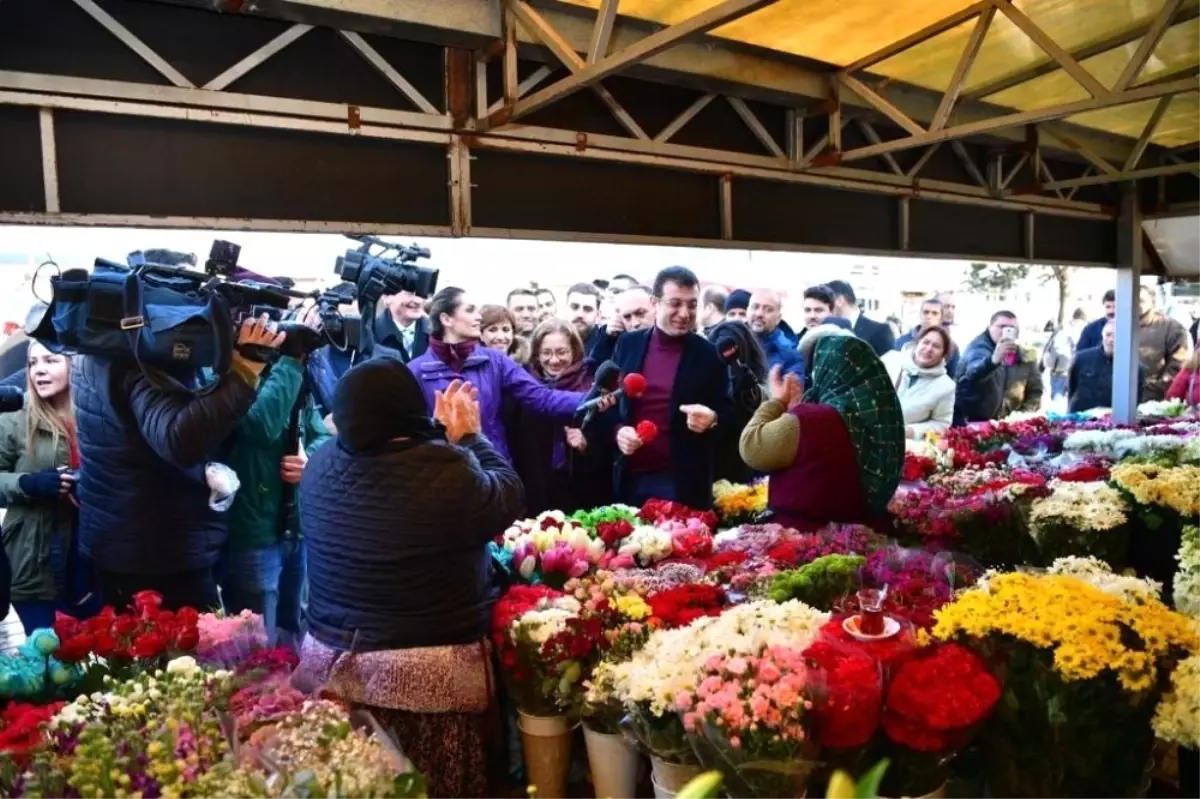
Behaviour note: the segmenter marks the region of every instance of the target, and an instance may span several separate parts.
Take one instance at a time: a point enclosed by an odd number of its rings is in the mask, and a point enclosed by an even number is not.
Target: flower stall
[[[590,789],[595,796],[676,796],[697,774],[717,772],[728,796],[819,796],[836,774],[877,784],[882,796],[995,795],[999,796],[1142,795],[1172,748],[1183,795],[1193,788],[1200,720],[1200,422],[1165,404],[1149,406],[1139,426],[1125,429],[1097,416],[1031,417],[957,429],[911,444],[886,525],[833,524],[804,533],[770,521],[766,483],[714,485],[711,512],[661,500],[519,519],[489,545],[505,585],[492,610],[490,637],[528,788],[543,799]],[[372,719],[292,685],[295,655],[269,646],[259,617],[163,612],[151,594],[82,623],[65,617],[1,659],[0,795],[227,796],[420,796],[425,783]]]

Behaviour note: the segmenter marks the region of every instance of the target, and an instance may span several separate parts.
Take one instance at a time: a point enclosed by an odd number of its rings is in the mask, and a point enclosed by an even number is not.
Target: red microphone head
[[[635,432],[645,445],[651,442],[658,436],[658,428],[654,422],[648,420],[644,420],[637,423],[635,427]]]
[[[638,398],[642,396],[647,389],[647,380],[642,374],[636,373],[630,373],[625,375],[622,381],[622,386],[626,396],[632,398]]]

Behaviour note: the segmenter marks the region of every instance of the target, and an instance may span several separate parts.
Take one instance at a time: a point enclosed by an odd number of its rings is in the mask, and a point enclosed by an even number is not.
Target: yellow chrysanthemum
[[[1163,740],[1194,749],[1200,744],[1200,656],[1193,656],[1180,662],[1172,674],[1170,690],[1160,700],[1153,722],[1156,735]]]
[[[1195,623],[1154,600],[1130,603],[1071,577],[1012,573],[990,577],[986,589],[969,590],[936,613],[934,636],[945,641],[958,637],[984,638],[993,634],[1012,636],[1039,648],[1053,650],[1056,671],[1066,680],[1092,679],[1107,670],[1114,672],[1124,688],[1135,693],[1152,687],[1160,662],[1174,649],[1194,653],[1200,652],[1200,631]],[[1123,629],[1135,633],[1141,642],[1140,648],[1127,648],[1122,638]]]
[[[713,485],[714,509],[722,519],[732,519],[749,517],[766,510],[768,489],[767,482],[761,481],[752,485],[741,485],[732,483],[723,479]]]
[[[651,615],[651,608],[638,594],[631,594],[629,595],[621,596],[616,599],[616,606],[619,612],[627,617],[636,621],[644,619]]]
[[[1111,476],[1114,482],[1132,495],[1139,504],[1167,507],[1187,518],[1193,518],[1200,514],[1200,467],[1192,466],[1163,467],[1155,464],[1141,463],[1124,463],[1112,468]]]

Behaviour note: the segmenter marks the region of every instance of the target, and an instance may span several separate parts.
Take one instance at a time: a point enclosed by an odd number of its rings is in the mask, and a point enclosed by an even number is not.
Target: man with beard
[[[570,287],[566,296],[567,318],[574,326],[584,344],[584,352],[591,353],[606,333],[598,325],[602,296],[600,290],[590,283],[579,283]]]
[[[654,326],[620,336],[613,358],[624,374],[641,373],[647,380],[646,392],[638,399],[623,398],[603,417],[605,426],[612,431],[622,456],[615,461],[614,486],[620,501],[639,506],[651,497],[673,500],[698,509],[711,508],[717,437],[712,431],[720,424],[729,424],[732,415],[726,365],[710,342],[695,332],[700,294],[698,278],[685,267],[670,267],[657,274],[653,289]]]
[[[769,289],[759,289],[752,294],[748,310],[749,326],[754,333],[766,357],[769,370],[777,366],[781,367],[784,373],[793,373],[802,379],[804,371],[802,359],[796,348],[797,339],[782,318],[782,300],[778,293]]]

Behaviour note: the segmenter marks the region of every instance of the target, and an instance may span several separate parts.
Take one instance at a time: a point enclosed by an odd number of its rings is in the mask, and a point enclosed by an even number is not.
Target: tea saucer
[[[852,637],[860,641],[875,641],[884,640],[894,636],[901,630],[900,622],[889,616],[884,616],[884,628],[881,633],[874,635],[865,634],[859,629],[860,615],[856,614],[845,619],[842,624],[844,630]]]

